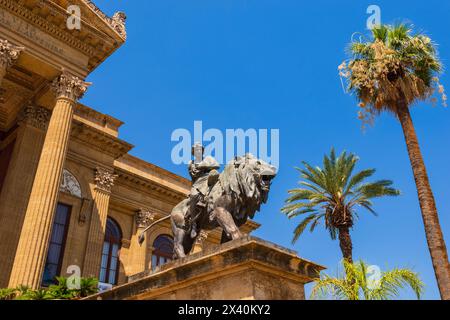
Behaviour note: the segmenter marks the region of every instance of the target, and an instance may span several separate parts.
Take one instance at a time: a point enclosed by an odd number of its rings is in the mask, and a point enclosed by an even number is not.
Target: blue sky
[[[381,1],[213,0],[96,0],[97,5],[109,14],[121,9],[127,13],[128,42],[88,77],[93,84],[83,102],[94,108],[125,121],[120,137],[136,145],[131,154],[187,177],[187,167],[171,163],[171,151],[175,144],[171,140],[171,133],[178,128],[193,130],[194,120],[201,120],[205,129],[253,128],[280,129],[280,172],[273,185],[269,202],[255,218],[263,226],[256,232],[257,236],[296,250],[301,256],[326,266],[334,273],[341,258],[338,242],[333,242],[326,231],[319,229],[313,234],[306,233],[295,246],[291,246],[292,232],[298,221],[290,221],[279,212],[289,189],[295,187],[299,178],[294,168],[303,160],[320,165],[322,157],[333,145],[338,151],[347,150],[361,156],[360,168],[374,167],[378,170],[375,178],[391,178],[402,192],[402,197],[377,200],[375,205],[379,218],[363,212],[352,233],[355,258],[361,258],[384,269],[398,266],[412,268],[419,273],[426,284],[426,299],[435,299],[439,296],[426,242],[413,178],[400,125],[392,115],[385,114],[378,118],[374,126],[363,132],[356,115],[357,109],[355,98],[344,93],[336,69],[345,57],[345,47],[355,31],[365,32],[368,5],[375,4],[381,6],[383,23],[402,21],[412,22],[436,41],[444,64],[449,65],[450,41],[448,37],[450,2],[433,0],[423,1]],[[450,134],[450,110],[421,103],[411,111],[435,195],[446,242],[450,245],[450,202],[448,198],[450,175],[450,150],[448,146]],[[450,88],[449,78],[446,72],[442,78],[443,84]],[[410,292],[404,291],[401,298],[412,298]]]

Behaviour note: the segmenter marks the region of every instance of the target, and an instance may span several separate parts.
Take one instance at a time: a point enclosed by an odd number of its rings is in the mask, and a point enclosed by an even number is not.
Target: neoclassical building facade
[[[85,78],[126,41],[125,16],[120,12],[109,18],[89,0],[23,0],[0,0],[0,288],[24,285],[34,288],[50,285],[58,275],[67,276],[79,270],[82,276],[99,278],[102,283],[115,285],[127,282],[129,277],[141,272],[153,269],[171,259],[172,242],[170,224],[168,220],[151,228],[142,247],[137,242],[138,233],[153,221],[169,214],[174,205],[186,197],[190,189],[190,181],[129,154],[133,146],[119,138],[119,129],[123,123],[115,118],[98,112],[78,102],[87,90],[95,91],[95,84],[86,83]],[[66,24],[69,5],[77,5],[81,11],[81,30],[69,30]],[[220,232],[216,230],[202,236],[193,250],[201,250],[205,246],[219,244]],[[257,223],[249,222],[242,231],[249,232],[258,227]]]

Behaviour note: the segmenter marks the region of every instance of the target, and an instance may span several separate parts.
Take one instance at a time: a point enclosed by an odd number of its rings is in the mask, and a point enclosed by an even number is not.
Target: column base
[[[313,281],[324,267],[298,257],[295,252],[257,238],[248,236],[225,244],[164,265],[151,272],[146,272],[130,277],[129,282],[110,291],[92,296],[86,300],[301,300],[305,300],[304,285]]]

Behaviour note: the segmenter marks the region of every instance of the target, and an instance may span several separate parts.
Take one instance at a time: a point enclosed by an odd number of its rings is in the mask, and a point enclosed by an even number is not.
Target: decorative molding
[[[29,105],[23,108],[18,117],[19,123],[29,125],[44,131],[46,131],[51,116],[51,112],[47,109],[39,106]]]
[[[114,173],[106,169],[99,167],[98,166],[95,172],[95,181],[97,189],[101,190],[105,192],[110,193],[115,181],[117,177]]]
[[[96,49],[90,45],[78,39],[68,32],[67,29],[63,29],[44,18],[38,15],[39,7],[36,7],[36,12],[31,11],[24,6],[19,4],[17,0],[0,0],[0,7],[2,7],[6,10],[24,19],[28,22],[65,43],[76,49],[81,51],[89,56],[94,56],[96,52]],[[47,6],[48,11],[53,9],[55,4],[48,1],[49,0],[44,1],[40,0],[39,2]]]
[[[125,24],[126,17],[125,13],[121,12],[118,12],[114,14],[112,18],[108,17],[102,10],[97,7],[93,1],[89,0],[83,0],[91,9],[93,11],[103,20],[113,28],[111,29],[115,30],[125,41],[126,37]]]
[[[74,114],[82,118],[91,122],[95,123],[104,128],[108,128],[118,133],[119,128],[124,124],[124,122],[106,114],[104,114],[93,109],[78,102],[74,110]]]
[[[178,204],[182,200],[186,199],[186,195],[168,187],[143,177],[116,167],[116,171],[118,175],[117,183],[124,187],[128,188],[137,192],[144,192],[153,198],[169,204],[174,205]]]
[[[19,57],[21,53],[24,49],[23,47],[16,46],[11,44],[10,42],[6,40],[0,39],[0,68],[2,68],[6,69],[11,67]]]
[[[85,93],[87,89],[91,84],[83,81],[77,77],[71,75],[65,72],[64,72],[51,83],[51,88],[55,95],[57,99],[64,98],[71,99],[69,100],[75,101],[82,98]]]
[[[145,209],[140,209],[140,210],[136,212],[135,217],[137,228],[145,228],[149,226],[155,219],[156,215],[155,213]]]
[[[60,192],[64,192],[79,198],[82,198],[82,192],[80,184],[73,174],[71,172],[66,169],[63,170],[63,175],[62,182],[60,188]]]
[[[108,155],[116,159],[120,158],[132,149],[134,146],[110,134],[104,132],[78,120],[74,119],[72,125],[71,139],[77,142],[82,144],[87,147]]]
[[[138,170],[146,172],[159,177],[164,177],[164,180],[167,180],[174,184],[175,184],[186,190],[186,195],[188,195],[191,189],[192,184],[190,179],[187,179],[183,177],[156,165],[145,161],[145,160],[138,158],[129,154],[127,154],[120,158],[119,162],[124,164],[138,169]]]
[[[28,5],[24,5],[24,0],[0,0],[0,11],[14,15],[7,18],[0,15],[0,25],[6,26],[12,30],[21,32],[25,36],[32,41],[36,41],[37,32],[29,30],[28,26],[24,26],[23,23],[36,28],[55,39],[60,41],[74,49],[81,52],[90,58],[87,67],[90,72],[99,65],[118,48],[125,42],[125,38],[113,26],[112,19],[108,17],[89,0],[74,0],[74,5],[78,1],[83,7],[83,13],[86,19],[81,21],[83,32],[75,32],[68,30],[62,21],[66,21],[69,14],[68,11],[55,0],[33,0],[32,9]],[[68,55],[62,48],[51,43],[46,43],[46,48],[64,58]]]

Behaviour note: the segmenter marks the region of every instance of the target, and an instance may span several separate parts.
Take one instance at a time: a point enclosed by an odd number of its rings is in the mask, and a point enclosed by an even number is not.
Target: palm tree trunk
[[[339,230],[339,237],[340,247],[342,252],[343,258],[348,261],[346,262],[353,263],[352,253],[353,245],[352,247],[352,242],[350,234],[350,230],[349,227],[340,227]]]
[[[409,155],[411,164],[413,171],[417,189],[427,241],[438,285],[442,299],[446,300],[450,300],[450,268],[446,246],[440,225],[434,197],[431,188],[415,130],[408,107],[405,103],[400,102],[397,109],[397,115],[402,126]]]

